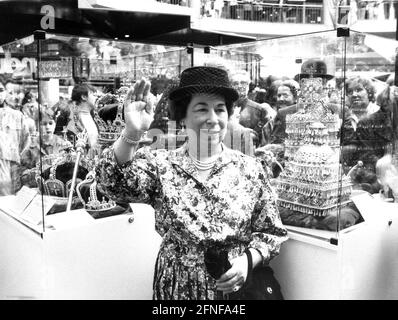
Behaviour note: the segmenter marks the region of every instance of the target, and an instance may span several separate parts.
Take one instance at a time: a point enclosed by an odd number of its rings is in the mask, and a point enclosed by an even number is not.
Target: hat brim
[[[191,86],[183,86],[185,87],[175,89],[169,93],[169,100],[177,100],[186,96],[198,93],[204,93],[219,94],[225,97],[226,99],[234,101],[238,100],[239,96],[238,92],[234,89],[230,87],[219,86],[215,87],[216,86],[196,85]]]
[[[325,79],[329,80],[333,78],[334,78],[334,76],[329,74],[323,74],[315,73],[311,75],[309,74],[305,74],[302,73],[298,74],[294,77],[300,79],[314,77],[312,78],[317,78],[317,77],[321,78],[325,78]]]

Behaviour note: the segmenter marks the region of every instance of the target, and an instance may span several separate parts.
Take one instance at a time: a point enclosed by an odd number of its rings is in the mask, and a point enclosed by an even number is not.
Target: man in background
[[[12,97],[9,96],[5,87],[6,83],[5,79],[1,76],[0,81],[0,196],[15,194],[21,187],[20,172],[20,166],[21,160],[20,155],[29,142],[29,131],[25,121],[25,119],[21,111],[13,109],[8,103],[12,101]]]
[[[240,70],[231,75],[231,84],[239,94],[239,98],[236,104],[237,110],[239,113],[239,124],[247,128],[252,129],[255,135],[255,139],[254,143],[256,148],[257,147],[264,145],[264,139],[262,131],[263,127],[267,122],[275,117],[276,113],[268,103],[264,103],[260,104],[248,98],[249,87],[251,80],[248,72],[244,70]]]

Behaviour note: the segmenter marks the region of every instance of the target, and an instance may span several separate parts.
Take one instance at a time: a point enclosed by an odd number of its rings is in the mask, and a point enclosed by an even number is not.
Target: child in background
[[[32,142],[30,146],[21,154],[22,174],[22,184],[32,187],[36,187],[35,176],[35,170],[36,166],[40,161],[40,157],[44,158],[44,157],[58,154],[66,148],[71,147],[71,143],[54,134],[57,116],[49,107],[41,111],[41,121],[40,125],[41,135],[41,139],[39,144],[39,133],[37,132],[35,142]]]

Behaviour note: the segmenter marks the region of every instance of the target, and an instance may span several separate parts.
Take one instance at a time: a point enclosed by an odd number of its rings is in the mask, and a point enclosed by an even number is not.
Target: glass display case
[[[279,256],[271,262],[274,269],[288,299],[396,299],[398,288],[387,279],[393,275],[387,276],[378,270],[379,265],[395,268],[397,264],[394,253],[396,215],[398,211],[397,180],[397,83],[394,77],[396,66],[397,41],[344,29],[329,31],[214,48],[208,58],[209,63],[216,61],[220,64],[225,60],[250,74],[253,95],[245,98],[270,105],[277,110],[277,115],[257,132],[265,136],[255,153],[261,157],[266,152],[273,152],[267,163],[270,168],[270,176],[278,197],[279,211],[283,222],[289,231],[290,240],[283,247]],[[245,115],[241,110],[239,123]],[[290,100],[286,99],[286,92],[290,93]],[[279,170],[273,170],[277,162]],[[247,59],[253,55],[257,59]]]
[[[44,32],[1,46],[3,57],[0,72],[4,80],[4,110],[7,114],[2,117],[2,157],[9,162],[2,167],[2,196],[16,196],[18,209],[14,200],[12,204],[17,211],[16,215],[25,219],[30,217],[38,232],[44,232],[45,219],[48,214],[81,208],[88,203],[90,181],[81,184],[82,190],[76,189],[92,169],[102,150],[115,141],[123,128],[122,102],[127,90],[136,80],[144,77],[151,80],[153,97],[158,100],[171,81],[177,78],[181,70],[191,65],[191,57],[184,48],[115,41],[101,40],[49,34]],[[80,90],[91,90],[94,95],[91,112],[93,123],[88,122],[86,131],[82,130],[82,120],[76,106],[81,101],[72,97],[74,87]],[[100,208],[104,210],[116,205],[106,200],[104,195],[96,195],[92,201],[106,201]],[[89,137],[93,135],[99,140],[93,144]],[[27,213],[26,208],[34,204],[36,208]]]
[[[245,72],[249,80],[246,98],[258,102],[259,108],[239,108],[235,120],[254,131],[256,136],[254,155],[263,164],[276,193],[280,215],[289,232],[290,240],[272,264],[288,299],[351,298],[398,298],[398,288],[362,290],[367,281],[365,274],[375,274],[371,281],[385,281],[390,274],[380,275],[375,264],[394,266],[398,262],[388,256],[398,242],[395,235],[398,224],[393,214],[398,209],[397,108],[397,92],[395,78],[397,41],[344,29],[217,47],[175,47],[57,35],[41,32],[0,47],[0,84],[1,124],[0,221],[4,239],[0,243],[14,244],[2,248],[7,265],[2,271],[4,277],[24,279],[23,288],[16,283],[3,287],[2,297],[58,298],[75,296],[102,298],[150,298],[151,272],[160,239],[153,227],[153,210],[143,205],[116,203],[99,189],[92,169],[104,150],[118,138],[123,128],[123,101],[129,87],[143,77],[151,79],[151,91],[156,102],[153,127],[165,133],[156,142],[151,135],[144,136],[139,144],[155,147],[175,148],[179,144],[169,142],[179,135],[179,128],[171,126],[166,94],[175,84],[181,71],[193,65],[212,65],[228,69],[233,82],[235,74]],[[117,287],[131,277],[148,288],[145,292],[129,287],[119,292]],[[109,284],[107,293],[97,290],[96,280],[112,275],[115,281]],[[92,109],[78,109],[82,90],[92,97]],[[90,276],[83,291],[81,285],[95,262],[104,265],[95,277]],[[103,262],[105,251],[109,257],[124,257],[118,267]],[[14,268],[21,258],[34,265],[35,275],[23,267]],[[134,272],[126,271],[132,260],[140,262]],[[262,109],[276,111],[273,116],[262,118]],[[368,266],[359,272],[352,271],[363,265]],[[71,281],[70,268],[77,271]],[[139,243],[148,243],[148,247],[140,248]],[[98,247],[99,242],[106,243],[106,248]],[[48,269],[50,280],[43,275]],[[62,255],[66,249],[69,257]],[[369,264],[369,256],[375,257]]]
[[[153,269],[160,238],[154,229],[154,213],[151,207],[140,204],[117,204],[98,189],[93,168],[103,149],[116,140],[124,126],[122,107],[127,88],[143,77],[151,80],[153,98],[159,100],[164,90],[179,73],[191,63],[185,48],[161,46],[129,42],[119,42],[49,34],[44,32],[37,32],[32,36],[1,46],[1,98],[1,146],[1,176],[0,227],[4,246],[0,250],[6,262],[1,269],[1,277],[7,284],[0,291],[0,298],[13,299],[31,298],[36,299],[150,299]],[[97,286],[99,278],[113,278],[100,291]],[[133,270],[127,265],[136,260]],[[111,262],[116,260],[120,262],[116,265]],[[125,268],[132,271],[121,272]],[[141,246],[142,241],[148,245]]]
[[[398,201],[393,195],[393,188],[380,180],[384,165],[396,171],[397,159],[396,143],[397,137],[394,77],[396,41],[343,29],[298,36],[263,40],[250,43],[214,48],[205,61],[233,66],[232,72],[241,69],[249,72],[253,90],[251,98],[270,105],[279,112],[275,119],[264,126],[261,134],[263,138],[258,147],[272,152],[283,170],[271,176],[278,195],[278,203],[284,224],[314,229],[338,231],[361,222],[363,218],[350,197],[364,191],[390,202]],[[277,94],[279,85],[294,96],[288,102]],[[253,122],[251,128],[255,129],[257,123]]]

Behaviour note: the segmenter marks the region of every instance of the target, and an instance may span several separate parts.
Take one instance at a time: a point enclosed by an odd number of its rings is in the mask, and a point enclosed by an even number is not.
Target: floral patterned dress
[[[214,279],[207,273],[204,261],[204,252],[211,246],[217,245],[221,249],[228,251],[229,259],[239,256],[249,247],[257,249],[262,255],[264,265],[278,254],[282,243],[287,239],[287,232],[280,219],[276,204],[276,197],[269,183],[268,178],[259,161],[251,157],[225,147],[206,181],[201,181],[196,168],[188,155],[186,144],[175,150],[152,150],[148,147],[141,148],[135,154],[132,160],[120,166],[116,163],[112,148],[105,150],[95,171],[103,191],[115,200],[131,202],[144,202],[153,206],[155,210],[156,229],[163,238],[156,263],[153,287],[153,298],[162,300],[207,299],[212,300],[218,297]]]

